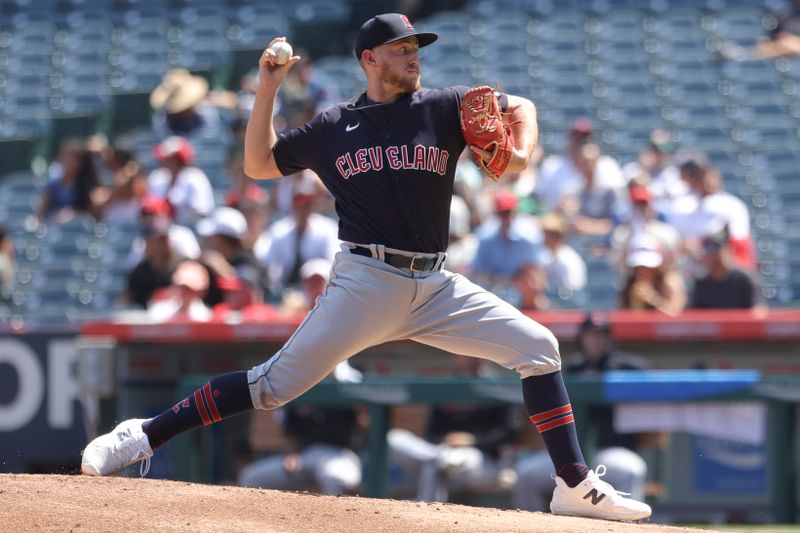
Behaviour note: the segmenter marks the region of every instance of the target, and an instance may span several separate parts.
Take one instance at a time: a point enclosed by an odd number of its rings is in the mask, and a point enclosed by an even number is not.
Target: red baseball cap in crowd
[[[518,205],[518,201],[516,195],[508,189],[499,189],[495,196],[495,211],[500,212],[515,211]]]
[[[226,291],[232,291],[241,290],[245,288],[245,284],[242,279],[236,276],[227,276],[225,277],[219,277],[216,283],[219,289]]]
[[[244,205],[248,206],[256,206],[265,205],[268,201],[268,193],[263,189],[257,185],[250,183],[245,186],[244,190],[232,190],[227,193],[225,200],[226,206],[242,209]]]
[[[164,198],[152,195],[147,195],[141,200],[140,209],[140,213],[143,215],[152,215],[161,217],[174,218],[174,211],[171,204]]]
[[[175,156],[186,165],[190,164],[194,161],[195,155],[195,149],[190,141],[180,136],[170,136],[158,144],[153,147],[152,154],[155,159],[162,161],[170,157]]]
[[[573,138],[579,138],[584,137],[591,136],[593,132],[593,125],[591,119],[587,117],[578,117],[571,126],[569,130],[569,136]]]
[[[641,185],[633,185],[629,190],[629,194],[630,200],[634,203],[649,203],[652,199],[652,195],[648,187]]]

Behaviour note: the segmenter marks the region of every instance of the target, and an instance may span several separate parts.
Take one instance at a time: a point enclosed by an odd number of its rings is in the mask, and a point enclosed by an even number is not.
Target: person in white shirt
[[[567,227],[566,223],[560,214],[554,212],[545,214],[539,219],[544,235],[544,246],[540,256],[540,264],[546,273],[549,289],[557,291],[563,289],[576,292],[585,288],[587,280],[587,270],[585,262],[577,252],[565,242]]]
[[[478,237],[470,231],[470,222],[471,214],[466,202],[460,196],[453,194],[451,201],[449,231],[450,237],[447,251],[446,268],[451,271],[463,274],[468,274],[478,248]]]
[[[751,233],[749,209],[742,200],[724,190],[720,172],[714,168],[706,155],[700,152],[686,152],[679,166],[682,178],[686,181],[692,193],[681,202],[675,204],[675,209],[669,214],[668,221],[673,224],[684,239],[690,250],[697,249],[702,238],[727,228],[731,247],[737,266],[746,270],[752,270],[755,266],[755,251]]]
[[[664,257],[664,263],[671,266],[678,258],[682,243],[681,237],[677,230],[671,225],[658,219],[654,204],[654,199],[650,188],[646,185],[632,181],[628,189],[630,208],[626,215],[626,219],[616,226],[611,236],[611,247],[609,261],[612,266],[621,273],[627,273],[626,256],[630,239],[636,235],[643,234],[651,235],[659,240]]]
[[[154,147],[153,156],[160,162],[161,166],[150,173],[147,182],[148,193],[167,200],[173,208],[176,221],[181,224],[190,225],[198,219],[207,216],[213,211],[215,204],[212,186],[206,174],[199,168],[192,166],[195,154],[192,144],[184,138],[172,136],[166,139]]]
[[[574,161],[575,166],[582,180],[581,187],[577,193],[567,195],[561,201],[559,208],[568,219],[570,228],[577,233],[596,235],[609,235],[620,212],[619,189],[604,185],[599,179],[598,169],[603,156],[600,147],[594,143],[586,143],[580,147]]]
[[[314,176],[309,176],[304,179],[295,182],[292,209],[292,214],[276,221],[258,239],[267,243],[264,247],[257,242],[254,248],[262,265],[267,269],[270,286],[274,292],[285,286],[300,283],[300,269],[305,262],[311,259],[320,258],[332,261],[342,242],[338,238],[338,225],[335,221],[316,212],[316,204],[319,197],[319,190]]]
[[[628,165],[637,165],[650,176],[651,180],[649,185],[654,201],[658,204],[671,201],[684,196],[690,193],[688,186],[681,178],[679,170],[673,161],[674,147],[671,141],[670,133],[662,129],[655,129],[651,133],[649,138],[650,142],[647,148],[640,153],[636,162]]]
[[[578,118],[568,132],[567,143],[563,154],[550,155],[544,159],[540,168],[538,181],[534,192],[547,211],[554,210],[560,207],[565,197],[578,195],[584,186],[584,179],[579,169],[576,165],[582,146],[593,141],[592,125],[590,120],[586,118]],[[613,158],[605,154],[599,154],[594,172],[595,176],[594,180],[598,187],[616,190],[623,188],[626,182],[620,164]]]
[[[146,228],[154,219],[163,219],[169,221],[168,236],[169,245],[173,253],[186,259],[199,259],[201,254],[200,244],[191,228],[172,223],[173,213],[171,206],[165,199],[147,195],[142,201],[139,213],[139,225]],[[130,251],[125,262],[132,268],[144,258],[146,245],[145,239],[141,236],[137,236],[131,244]]]

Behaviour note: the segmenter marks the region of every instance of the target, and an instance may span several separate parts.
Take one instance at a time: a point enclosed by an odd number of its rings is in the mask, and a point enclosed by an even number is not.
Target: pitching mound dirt
[[[216,486],[157,480],[122,478],[93,478],[84,476],[32,475],[0,474],[0,529],[7,531],[193,531],[225,531],[358,533],[397,532],[403,533],[496,532],[637,532],[641,533],[698,531],[654,524],[628,524],[555,516],[545,514],[451,505],[350,497],[337,497],[223,486]]]

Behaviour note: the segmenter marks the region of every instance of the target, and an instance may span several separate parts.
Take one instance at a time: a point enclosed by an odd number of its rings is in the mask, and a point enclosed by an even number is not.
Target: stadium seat
[[[442,43],[449,43],[465,45],[468,44],[472,35],[472,19],[468,13],[456,11],[447,11],[438,13],[419,22],[416,26],[419,31],[424,31],[437,33]]]
[[[287,36],[288,40],[293,41],[293,35],[284,9],[278,5],[264,2],[254,3],[247,3],[247,5],[229,7],[228,16],[230,23],[227,34],[232,48],[239,50],[263,50],[265,43],[265,36]]]
[[[763,23],[764,15],[763,11],[757,8],[751,8],[749,9],[740,7],[738,8],[727,8],[719,11],[713,16],[707,17],[704,26],[712,33],[720,38],[725,40],[748,41],[752,44],[760,37],[764,34],[764,30]]]
[[[631,82],[640,82],[653,83],[653,78],[646,60],[635,61],[632,57],[630,61],[619,62],[607,61],[603,58],[593,60],[588,63],[587,67],[591,75],[606,82],[616,82],[620,81]]]
[[[53,67],[59,71],[71,74],[93,74],[106,75],[110,72],[109,54],[105,52],[99,52],[87,51],[82,53],[72,52],[63,54],[54,55]]]
[[[661,77],[670,82],[692,82],[713,83],[718,81],[720,77],[719,68],[716,64],[703,60],[689,60],[681,58],[662,58],[652,63],[651,72],[655,75]]]
[[[588,33],[600,39],[615,40],[622,38],[632,38],[637,40],[645,36],[642,13],[637,9],[627,9],[610,11],[603,16],[586,23],[586,29]]]
[[[607,57],[623,57],[629,62],[646,62],[648,58],[644,39],[620,39],[617,40],[593,41],[587,42],[586,49],[589,55],[595,57],[599,62],[604,62]]]
[[[677,103],[664,108],[664,116],[678,127],[687,128],[697,125],[703,125],[711,127],[730,128],[733,124],[733,120],[725,114],[725,108],[718,106],[700,104],[690,105],[680,105]]]
[[[722,64],[722,75],[726,78],[735,81],[762,80],[777,81],[782,77],[776,68],[775,63],[771,61],[758,61],[742,62],[728,61]]]
[[[314,57],[319,57],[330,54],[346,54],[352,49],[342,40],[331,40],[330,35],[341,35],[344,31],[349,19],[350,8],[347,3],[337,0],[300,0],[291,4],[288,15],[293,29],[295,46],[305,48]]]
[[[505,13],[483,20],[473,20],[469,26],[469,31],[473,38],[490,38],[493,36],[503,36],[508,38],[508,41],[518,41],[527,39],[533,35],[534,27],[532,20],[525,16],[521,16],[517,13]]]
[[[530,2],[526,0],[470,0],[465,9],[470,13],[482,18],[489,18],[498,13],[526,13],[543,12],[548,13],[552,12],[555,3],[550,0],[542,0],[539,2]],[[573,0],[562,0],[563,4],[572,5]],[[546,11],[536,11],[542,9]]]
[[[614,107],[610,108],[605,116],[607,122],[612,126],[616,128],[649,129],[651,130],[662,125],[664,121],[659,107],[648,105],[636,105],[638,106]]]
[[[102,5],[102,2],[93,2],[93,5],[82,5],[77,9],[70,10],[63,14],[60,21],[62,26],[72,30],[77,30],[102,27],[110,25],[113,15],[113,11],[106,6]]]
[[[767,103],[752,105],[744,103],[738,105],[726,106],[731,109],[732,119],[745,125],[767,124],[774,127],[784,127],[788,128],[795,127],[800,123],[800,117],[796,116],[797,111],[787,106],[774,103]]]
[[[744,129],[744,135],[742,141],[745,146],[753,150],[790,150],[796,148],[800,139],[798,136],[798,129],[795,127],[752,127]]]

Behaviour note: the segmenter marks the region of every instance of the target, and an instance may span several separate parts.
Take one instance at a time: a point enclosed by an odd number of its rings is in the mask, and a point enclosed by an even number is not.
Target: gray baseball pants
[[[396,268],[375,258],[383,251],[373,249],[373,258],[351,254],[347,242],[335,257],[327,289],[285,345],[266,362],[251,369],[247,374],[254,408],[265,409],[276,408],[303,394],[329,374],[337,364],[369,347],[389,341],[408,339],[452,353],[486,359],[518,372],[522,378],[551,373],[561,369],[557,340],[548,329],[521,313],[518,309],[460,275],[448,271],[418,272]]]

